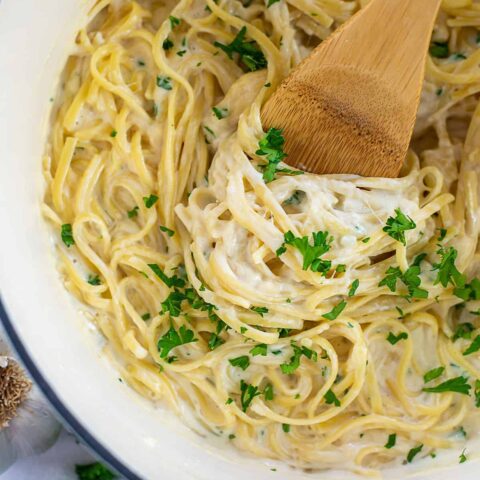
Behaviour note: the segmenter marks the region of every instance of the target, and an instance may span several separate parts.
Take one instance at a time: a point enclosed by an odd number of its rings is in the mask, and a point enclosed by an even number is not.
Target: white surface
[[[117,381],[117,375],[100,356],[98,344],[62,286],[55,269],[51,243],[39,211],[42,189],[40,171],[46,131],[46,121],[51,97],[68,49],[72,46],[75,33],[89,2],[81,0],[4,0],[0,4],[0,158],[2,168],[0,179],[0,285],[3,301],[10,317],[15,319],[15,327],[34,362],[67,408],[114,455],[145,479],[179,480],[186,479],[267,479],[332,478],[334,474],[308,475],[283,466],[273,473],[263,462],[214,444],[214,438],[203,438],[191,432],[169,412],[158,411],[148,402],[140,399],[125,386]],[[464,465],[440,472],[444,479],[477,480],[480,463],[470,460]],[[391,480],[406,477],[408,472],[425,464],[417,462],[412,466],[385,475]],[[439,471],[422,475],[417,478],[438,480]],[[453,464],[458,462],[458,452],[450,452]],[[57,477],[40,475],[38,465],[36,479]],[[347,479],[352,475],[339,474],[336,478]],[[443,459],[437,458],[436,465],[440,465]],[[480,451],[472,447],[470,451]]]
[[[55,445],[45,453],[24,459],[19,461],[2,475],[0,475],[0,480],[77,480],[75,473],[75,464],[87,464],[96,461],[88,452],[84,447],[82,447],[73,435],[63,431]]]

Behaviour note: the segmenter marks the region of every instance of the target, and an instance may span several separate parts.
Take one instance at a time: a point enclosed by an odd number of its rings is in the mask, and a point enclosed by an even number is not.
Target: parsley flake
[[[388,435],[388,440],[386,444],[385,443],[384,448],[389,449],[390,449],[395,446],[396,442],[396,435],[395,433]]]
[[[422,390],[425,392],[435,393],[452,392],[468,395],[471,388],[467,381],[468,380],[466,377],[460,376],[448,380],[434,387],[423,388]]]
[[[348,294],[349,298],[350,297],[354,296],[359,286],[359,282],[360,283],[358,279],[355,279],[350,286]]]
[[[227,117],[229,115],[229,111],[227,108],[223,108],[213,107],[212,109],[214,114],[218,120],[220,120]]]
[[[169,237],[173,237],[175,233],[174,231],[170,229],[165,226],[161,226],[159,227],[161,231],[166,233]]]
[[[326,404],[333,404],[337,407],[339,407],[341,406],[341,402],[340,401],[336,396],[334,392],[330,389],[325,393],[324,397]]]
[[[407,457],[407,462],[410,463],[412,462],[414,458],[423,448],[423,444],[421,444],[416,447],[413,448],[408,452]]]
[[[480,335],[477,335],[470,345],[463,353],[464,356],[466,356],[476,352],[480,350]]]
[[[287,156],[283,151],[283,147],[285,140],[282,134],[282,129],[270,128],[264,136],[260,140],[258,144],[259,148],[255,153],[261,156],[266,156],[268,163],[264,168],[263,174],[263,178],[266,183],[273,181],[278,168],[278,164]]]
[[[77,476],[78,480],[112,480],[118,477],[106,467],[106,466],[99,462],[94,462],[94,463],[82,465],[75,465],[75,472]]]
[[[170,77],[161,76],[157,76],[156,78],[156,82],[157,86],[168,91],[171,90],[172,90],[171,79]]]
[[[100,279],[98,275],[93,275],[89,274],[88,277],[87,281],[90,285],[95,286],[97,286],[101,284],[101,283]]]
[[[234,367],[238,367],[245,371],[249,366],[250,364],[250,360],[248,356],[247,355],[243,355],[232,359],[229,359],[229,363]]]
[[[390,331],[388,335],[386,338],[389,343],[393,345],[394,345],[400,341],[408,338],[408,334],[405,332],[401,332],[397,335],[395,335],[391,332]]]
[[[158,340],[157,347],[161,358],[166,359],[170,351],[177,347],[185,344],[197,342],[199,340],[194,337],[194,332],[183,325],[179,328],[178,333],[172,325],[168,331]]]
[[[245,41],[245,36],[247,32],[247,29],[244,25],[231,43],[227,45],[221,43],[215,40],[214,45],[224,51],[230,59],[233,59],[233,54],[235,53],[239,55],[240,62],[246,71],[256,71],[267,67],[267,61],[262,51],[258,47],[255,41]]]
[[[346,300],[342,300],[341,302],[334,307],[331,311],[327,313],[322,315],[322,317],[328,320],[335,320],[342,312],[345,308],[347,304]]]
[[[63,224],[61,227],[61,238],[63,242],[68,248],[71,246],[75,244],[74,238],[73,236],[72,225],[70,224]]]
[[[254,356],[260,355],[262,356],[266,356],[267,354],[267,345],[265,344],[258,344],[248,352]]]
[[[405,231],[415,229],[416,225],[414,221],[409,217],[404,214],[400,209],[395,209],[396,217],[389,217],[387,220],[386,225],[383,229],[388,235],[401,243],[406,246]]]
[[[445,367],[441,366],[430,370],[424,374],[423,378],[425,383],[427,383],[441,376],[445,370]]]
[[[127,212],[128,218],[132,218],[137,217],[139,209],[138,205],[137,207],[136,205],[133,209]]]
[[[247,412],[246,411],[255,397],[261,394],[257,386],[255,386],[248,384],[242,379],[240,385],[241,395],[241,399],[240,397],[243,412]]]

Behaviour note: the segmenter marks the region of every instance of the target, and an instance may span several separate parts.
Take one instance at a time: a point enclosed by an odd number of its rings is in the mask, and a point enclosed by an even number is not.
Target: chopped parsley
[[[424,253],[415,258],[413,263],[403,274],[399,267],[389,267],[386,272],[386,276],[379,282],[378,287],[385,286],[393,293],[396,289],[397,280],[399,279],[404,283],[408,290],[407,299],[414,298],[423,299],[428,297],[428,291],[419,287],[421,284],[421,280],[419,276],[421,272],[420,264],[426,256]]]
[[[82,465],[75,465],[75,472],[77,476],[78,480],[112,480],[118,477],[106,467],[106,466],[99,462],[94,462],[94,463]]]
[[[386,338],[388,342],[392,345],[394,345],[400,341],[400,340],[404,340],[408,338],[408,334],[405,332],[401,332],[397,335],[395,335],[391,332],[389,332],[387,337]]]
[[[476,352],[480,350],[480,335],[477,335],[470,345],[463,353],[464,356],[466,356]]]
[[[118,132],[116,130],[112,130],[110,134],[110,137],[114,138],[116,137]]]
[[[221,43],[215,40],[214,45],[224,51],[230,59],[233,59],[233,54],[235,53],[239,55],[240,62],[246,71],[256,71],[267,67],[267,61],[262,51],[258,47],[255,41],[245,41],[245,36],[247,32],[247,29],[244,25],[231,43],[227,45]]]
[[[362,241],[362,243],[366,243],[365,244],[369,242],[370,241],[370,237],[366,237],[360,241]]]
[[[173,16],[169,16],[169,19],[172,31],[176,26],[180,25],[181,21],[179,18]]]
[[[453,286],[461,288],[465,286],[465,276],[460,273],[454,264],[458,254],[458,251],[453,247],[446,248],[442,247],[436,253],[440,256],[440,263],[433,263],[433,269],[438,271],[436,279],[434,283],[436,284],[440,283],[445,289],[450,282]]]
[[[157,346],[161,358],[166,358],[172,349],[185,344],[197,342],[199,340],[194,337],[194,332],[182,325],[177,332],[172,324],[170,328],[158,341]]]
[[[347,304],[346,300],[342,300],[341,302],[334,307],[333,308],[330,312],[323,314],[322,317],[328,320],[335,320],[342,312],[345,308]]]
[[[447,233],[447,229],[443,228],[439,228],[441,229],[438,229],[440,233],[439,237],[436,239],[441,242],[442,241],[445,239]]]
[[[474,325],[470,322],[466,322],[458,325],[452,337],[452,341],[454,342],[458,339],[460,338],[467,339],[471,339],[472,335],[472,333],[475,329]]]
[[[386,444],[383,446],[387,449],[390,449],[395,446],[396,442],[396,435],[395,433],[388,435],[388,440]]]
[[[257,345],[251,349],[249,353],[253,355],[254,356],[260,355],[262,356],[266,356],[267,354],[267,345],[265,344],[259,344]]]
[[[73,245],[75,244],[75,243],[72,230],[72,225],[70,224],[63,224],[61,227],[61,238],[63,242],[68,248]]]
[[[282,428],[283,432],[288,433],[290,432],[290,425],[288,424],[282,424]]]
[[[146,312],[148,313],[146,313],[142,315],[141,316],[142,320],[146,321],[150,319],[151,317],[150,313]]]
[[[480,380],[477,379],[474,384],[475,406],[478,408],[480,408]]]
[[[246,411],[255,397],[261,394],[257,386],[255,386],[248,384],[242,379],[240,385],[241,395],[241,399],[240,397],[243,412],[247,412]]]
[[[340,407],[341,403],[339,399],[336,396],[334,392],[330,389],[324,394],[324,397],[326,404],[333,404],[337,407]]]
[[[181,304],[185,298],[184,294],[179,291],[172,291],[168,296],[161,304],[162,309],[161,313],[169,313],[171,317],[178,317],[181,312]]]
[[[460,376],[448,380],[434,387],[423,388],[423,392],[437,393],[450,392],[454,392],[466,395],[468,395],[471,388],[467,381],[468,379],[462,376]]]
[[[449,51],[448,42],[442,42],[436,41],[431,43],[429,50],[429,52],[432,57],[439,58],[448,58],[449,54]]]
[[[304,346],[300,347],[293,342],[291,344],[293,351],[293,355],[290,359],[289,363],[282,363],[280,366],[282,373],[287,374],[292,374],[300,365],[300,360],[302,355],[315,362],[317,361],[317,352],[314,351]]]
[[[425,383],[427,383],[441,376],[445,370],[445,367],[441,366],[430,370],[424,374],[423,378]]]
[[[346,270],[346,265],[344,264],[338,264],[335,269],[335,272],[338,273],[344,273]]]
[[[423,448],[423,444],[421,444],[416,447],[413,448],[408,452],[407,457],[407,462],[410,463],[412,462],[414,458]]]
[[[258,144],[259,148],[255,153],[261,156],[266,156],[268,163],[264,168],[263,174],[263,178],[266,183],[268,183],[274,180],[278,165],[287,156],[282,149],[285,142],[281,129],[270,128],[264,136],[260,140]]]
[[[302,202],[305,197],[306,193],[300,190],[295,190],[293,194],[283,202],[283,205],[298,205]]]
[[[170,77],[161,76],[157,76],[156,79],[156,85],[159,87],[169,91],[170,90],[172,90],[171,79]]]
[[[359,286],[359,282],[360,283],[358,279],[355,279],[350,286],[348,294],[349,298],[350,297],[354,296]]]
[[[158,200],[158,196],[151,194],[151,195],[147,197],[143,197],[143,200],[145,205],[148,209],[152,207]]]
[[[274,4],[280,1],[281,0],[268,0],[267,7],[268,8],[272,6]]]
[[[286,251],[286,245],[289,245],[297,249],[301,254],[303,258],[302,270],[308,270],[309,268],[314,272],[320,272],[325,276],[331,268],[331,261],[322,259],[320,258],[322,255],[330,250],[330,245],[333,240],[328,231],[312,232],[312,236],[313,244],[310,244],[307,236],[297,237],[290,231],[289,231],[284,234],[284,242],[280,248],[276,251],[277,257]]]
[[[404,214],[400,209],[395,209],[396,217],[389,217],[387,220],[386,225],[383,229],[388,235],[401,243],[406,246],[405,231],[415,229],[416,225],[414,221],[409,217]]]
[[[459,463],[461,464],[467,461],[467,457],[465,453],[466,451],[466,449],[464,449],[460,455],[459,458]]]
[[[218,120],[220,120],[228,116],[229,115],[229,111],[227,108],[223,108],[213,107],[212,109],[214,114]]]
[[[274,398],[274,392],[272,384],[271,385],[270,383],[266,385],[263,393],[264,395],[265,400],[273,400]]]
[[[266,307],[260,307],[254,306],[249,309],[258,314],[262,317],[267,313],[269,312],[269,309]]]
[[[180,50],[176,52],[176,56],[177,55],[181,57],[183,57],[187,51],[188,50]]]
[[[128,218],[133,218],[137,216],[138,214],[139,208],[140,207],[136,206],[134,208],[127,212]]]
[[[166,51],[170,50],[174,45],[173,41],[171,40],[168,37],[163,41],[162,48]]]
[[[169,237],[173,237],[175,233],[174,231],[170,229],[165,226],[161,226],[159,227],[161,231],[166,233]]]
[[[248,356],[247,355],[243,355],[232,359],[229,359],[229,363],[234,367],[238,367],[245,371],[249,366],[250,364],[250,360]]]
[[[97,286],[101,284],[101,283],[100,279],[98,275],[93,275],[89,274],[88,277],[87,281],[90,285],[95,286]]]
[[[169,278],[157,264],[147,264],[150,268],[167,286],[171,288],[173,287],[177,287],[181,288],[185,286],[185,280],[175,275]]]

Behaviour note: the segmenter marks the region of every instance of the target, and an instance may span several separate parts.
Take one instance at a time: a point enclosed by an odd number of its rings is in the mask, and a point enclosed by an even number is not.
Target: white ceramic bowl
[[[0,285],[1,289],[0,316],[5,329],[15,348],[32,375],[60,415],[91,449],[127,478],[163,479],[246,479],[354,478],[351,474],[340,472],[314,475],[242,455],[211,435],[204,438],[190,431],[172,413],[156,407],[141,398],[120,382],[115,371],[101,355],[98,337],[79,312],[79,305],[73,302],[58,278],[50,234],[40,215],[42,193],[41,160],[48,128],[48,117],[60,72],[74,41],[75,35],[93,1],[79,0],[0,0]],[[442,479],[474,479],[480,462],[472,460],[474,449],[472,446],[469,462],[458,466],[458,452],[449,452],[433,461],[418,462],[414,465],[388,472],[385,477],[390,479],[405,478],[411,474],[422,479],[437,479],[441,471]]]

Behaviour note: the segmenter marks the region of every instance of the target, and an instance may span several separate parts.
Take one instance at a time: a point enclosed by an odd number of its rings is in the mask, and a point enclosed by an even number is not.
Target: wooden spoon
[[[312,54],[297,66],[266,103],[262,112],[263,126],[282,128],[285,139],[285,151],[288,155],[287,162],[291,165],[314,173],[348,173],[366,176],[397,177],[407,151],[416,115],[424,75],[426,56],[433,26],[441,0],[373,0],[317,47]]]

